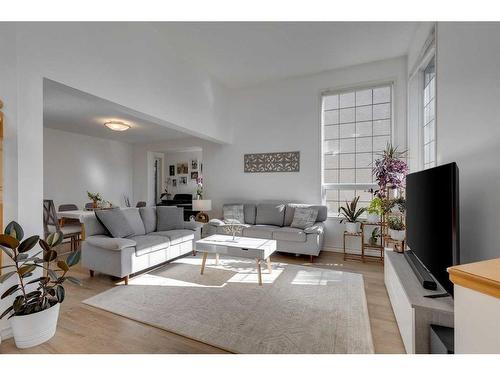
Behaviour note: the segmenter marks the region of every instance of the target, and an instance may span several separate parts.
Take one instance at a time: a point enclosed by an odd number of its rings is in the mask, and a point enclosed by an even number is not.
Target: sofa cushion
[[[303,230],[296,228],[287,227],[283,227],[277,229],[273,231],[273,239],[280,241],[305,242],[306,240],[306,234]]]
[[[295,228],[304,229],[312,226],[316,221],[317,216],[319,212],[314,208],[309,207],[309,208],[300,207],[296,207],[294,211],[294,217],[290,227]]]
[[[160,236],[164,237],[168,237],[170,241],[170,246],[175,245],[184,242],[192,240],[194,240],[194,233],[192,230],[186,229],[175,229],[177,230],[172,230],[156,232],[155,232],[151,234]]]
[[[256,216],[256,205],[254,204],[244,204],[244,223],[253,225],[255,224]]]
[[[145,235],[146,233],[144,224],[140,215],[139,210],[138,208],[126,208],[122,210],[132,228],[134,232],[134,235]]]
[[[157,235],[147,234],[149,235],[133,236],[128,239],[136,241],[135,252],[138,257],[139,256],[164,249],[170,247],[170,238]]]
[[[226,204],[224,205],[223,206],[223,216],[224,220],[235,220],[243,224],[245,219],[244,214],[244,205],[242,204]]]
[[[157,216],[157,222],[156,231],[164,231],[176,229],[182,229],[184,225],[183,220],[183,207],[167,206],[158,206],[156,210]]]
[[[117,251],[128,247],[132,247],[136,246],[136,242],[128,238],[113,238],[108,236],[102,235],[97,235],[93,236],[89,236],[84,240],[90,245],[108,250],[115,250]]]
[[[313,208],[317,210],[318,214],[316,220],[316,221],[321,222],[327,220],[327,207],[323,205],[314,205],[304,204],[290,203],[286,205],[284,222],[284,226],[290,226],[293,220],[295,209],[297,207]]]
[[[266,239],[272,239],[273,237],[273,231],[278,229],[281,227],[270,225],[254,225],[256,226],[252,226],[243,228],[242,235],[245,237],[259,238]]]
[[[156,217],[156,207],[142,207],[138,209],[145,228],[145,232],[148,233],[156,231],[157,218]]]
[[[284,221],[285,205],[283,204],[260,204],[257,206],[256,219],[256,224],[263,225],[268,225],[283,226]]]
[[[115,209],[99,210],[94,211],[97,218],[101,224],[105,227],[112,237],[117,238],[121,238],[128,237],[134,235],[134,231],[123,212],[119,207]]]

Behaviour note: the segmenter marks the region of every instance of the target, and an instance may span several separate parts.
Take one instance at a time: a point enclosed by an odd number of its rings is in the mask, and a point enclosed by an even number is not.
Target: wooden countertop
[[[478,292],[498,298],[500,298],[500,258],[490,260],[454,266],[447,269],[450,276],[450,279],[454,284],[474,290]]]

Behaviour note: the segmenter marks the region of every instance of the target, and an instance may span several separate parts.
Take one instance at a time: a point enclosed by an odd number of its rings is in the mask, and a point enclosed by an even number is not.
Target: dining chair
[[[144,201],[139,201],[138,203],[137,201],[136,208],[145,207],[146,207],[146,202]]]
[[[78,206],[74,204],[62,204],[58,206],[58,212],[73,211],[78,210]],[[78,219],[66,218],[61,218],[59,221],[61,227],[62,227],[69,224],[73,224],[80,225],[80,221]]]
[[[44,235],[45,239],[52,233],[59,231],[63,232],[63,238],[65,239],[69,238],[71,245],[71,251],[75,250],[79,247],[81,232],[81,225],[77,224],[66,225],[61,227],[58,219],[53,200],[49,200],[43,199],[43,213]]]

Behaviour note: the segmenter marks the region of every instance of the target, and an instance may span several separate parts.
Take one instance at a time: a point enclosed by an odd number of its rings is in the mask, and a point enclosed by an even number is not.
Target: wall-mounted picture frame
[[[185,185],[187,184],[187,177],[180,177],[180,184]]]
[[[191,160],[191,170],[193,171],[197,171],[198,169],[198,160]]]
[[[177,163],[177,174],[188,174],[188,162],[180,162],[182,163]]]
[[[172,179],[172,187],[177,187],[177,179]]]
[[[191,180],[196,180],[198,179],[198,175],[199,175],[197,171],[192,171],[191,174]]]
[[[170,165],[169,168],[169,175],[171,176],[175,176],[175,165]]]

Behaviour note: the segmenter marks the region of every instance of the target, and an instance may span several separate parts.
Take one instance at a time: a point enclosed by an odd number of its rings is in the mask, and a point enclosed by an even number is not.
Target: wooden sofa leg
[[[313,263],[313,255],[310,255],[310,263]]]
[[[90,277],[94,277],[94,273],[95,275],[94,270],[89,270],[90,276]]]
[[[129,276],[127,276],[129,275],[125,276],[124,281],[125,285],[128,285],[129,281]]]

